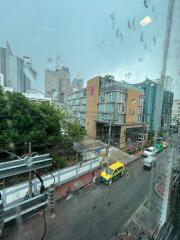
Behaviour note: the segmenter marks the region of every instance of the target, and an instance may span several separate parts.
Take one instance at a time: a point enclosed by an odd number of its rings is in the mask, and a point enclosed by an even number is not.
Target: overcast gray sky
[[[45,0],[16,0],[3,0],[1,4],[0,29],[0,46],[4,46],[7,39],[9,41],[14,53],[21,56],[25,55],[32,57],[34,67],[38,72],[38,78],[33,84],[34,88],[44,89],[44,73],[46,68],[55,68],[57,55],[61,56],[62,64],[70,68],[71,78],[79,76],[87,80],[96,75],[114,74],[117,80],[126,80],[130,82],[136,82],[143,81],[146,76],[153,79],[158,78],[160,75],[162,65],[163,47],[166,23],[167,5],[168,0],[147,0],[147,9],[144,4],[144,0]],[[168,67],[168,74],[174,78],[174,89],[176,89],[176,96],[180,97],[178,81],[180,82],[180,53],[178,23],[180,15],[180,4],[176,3],[170,55]],[[147,15],[152,18],[152,23],[143,28],[138,22]],[[47,58],[52,58],[52,61],[48,61]]]

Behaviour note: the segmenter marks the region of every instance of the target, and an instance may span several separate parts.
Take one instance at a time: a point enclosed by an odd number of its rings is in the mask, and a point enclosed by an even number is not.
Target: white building
[[[30,90],[31,80],[25,71],[25,65],[24,58],[17,56],[12,52],[10,45],[7,41],[6,43],[6,47],[0,47],[0,74],[1,72],[4,76],[4,86],[12,88],[14,91],[21,92],[26,92],[26,90]],[[29,70],[33,71],[31,65],[28,65],[29,69]]]
[[[172,112],[172,123],[180,123],[180,99],[174,99],[173,103]]]
[[[4,76],[1,72],[0,75],[0,86],[2,86],[3,88],[4,84]]]
[[[10,87],[5,87],[4,84],[4,76],[1,72],[0,74],[0,85],[3,89],[4,91],[8,91],[13,92],[13,89]]]
[[[25,93],[22,94],[29,99],[29,100],[39,102],[49,102],[51,105],[51,98],[47,97],[45,97],[45,93],[42,92],[37,90],[30,90]]]

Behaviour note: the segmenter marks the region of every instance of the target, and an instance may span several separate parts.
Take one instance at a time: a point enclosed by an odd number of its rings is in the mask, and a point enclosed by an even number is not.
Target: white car
[[[150,147],[148,148],[144,151],[143,155],[149,157],[149,156],[153,156],[157,153],[157,149],[154,147]]]
[[[144,159],[144,165],[143,163],[144,169],[149,169],[149,171],[152,167],[156,159],[155,158],[155,157],[150,156]]]

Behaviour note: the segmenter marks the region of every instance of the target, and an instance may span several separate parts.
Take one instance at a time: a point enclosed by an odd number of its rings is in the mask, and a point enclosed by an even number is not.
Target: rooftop
[[[116,162],[109,166],[109,168],[111,168],[112,170],[116,170],[116,169],[124,166],[123,165],[121,162]]]

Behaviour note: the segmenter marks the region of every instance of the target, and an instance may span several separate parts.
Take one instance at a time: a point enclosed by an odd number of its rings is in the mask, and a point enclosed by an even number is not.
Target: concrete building
[[[86,88],[83,89],[74,91],[70,94],[67,96],[66,107],[68,110],[70,120],[72,120],[77,119],[81,125],[81,126],[85,127],[85,123],[86,109]]]
[[[174,99],[172,109],[172,123],[175,124],[179,124],[180,122],[180,99]]]
[[[94,139],[98,139],[102,141],[107,142],[109,133],[109,128],[111,124],[111,144],[118,147],[123,148],[129,143],[137,140],[138,137],[146,133],[146,126],[143,122],[143,113],[144,95],[144,91],[140,89],[135,88],[127,88],[123,86],[121,82],[116,82],[112,76],[106,76],[104,77],[96,77],[87,81],[87,88],[82,90],[77,91],[69,95],[68,98],[67,104],[70,109],[72,114],[72,118],[79,120],[83,122],[82,126],[85,126],[86,132],[87,130],[87,135]],[[83,101],[84,106],[85,107],[81,106]],[[83,110],[81,114],[82,108]]]
[[[165,130],[169,130],[170,129],[171,121],[172,112],[173,100],[174,94],[172,92],[168,91],[164,91],[163,94],[163,101],[161,117],[161,128]]]
[[[46,70],[45,75],[45,88],[46,96],[49,97],[57,98],[59,101],[64,103],[66,98],[66,95],[70,93],[71,89],[70,84],[70,77],[69,68],[65,67],[61,67],[63,68],[58,68],[54,71],[50,70]]]
[[[0,50],[0,74],[1,72],[4,76],[4,86],[12,88],[14,91],[21,92],[25,92],[25,91],[30,89],[30,83],[29,77],[25,74],[24,69],[24,62],[23,58],[14,55],[8,42],[6,42],[6,46],[5,48],[1,47]],[[29,84],[26,84],[26,81],[29,82]]]
[[[81,89],[83,88],[83,86],[84,80],[80,78],[74,78],[71,84],[72,89],[78,89],[76,90]]]

